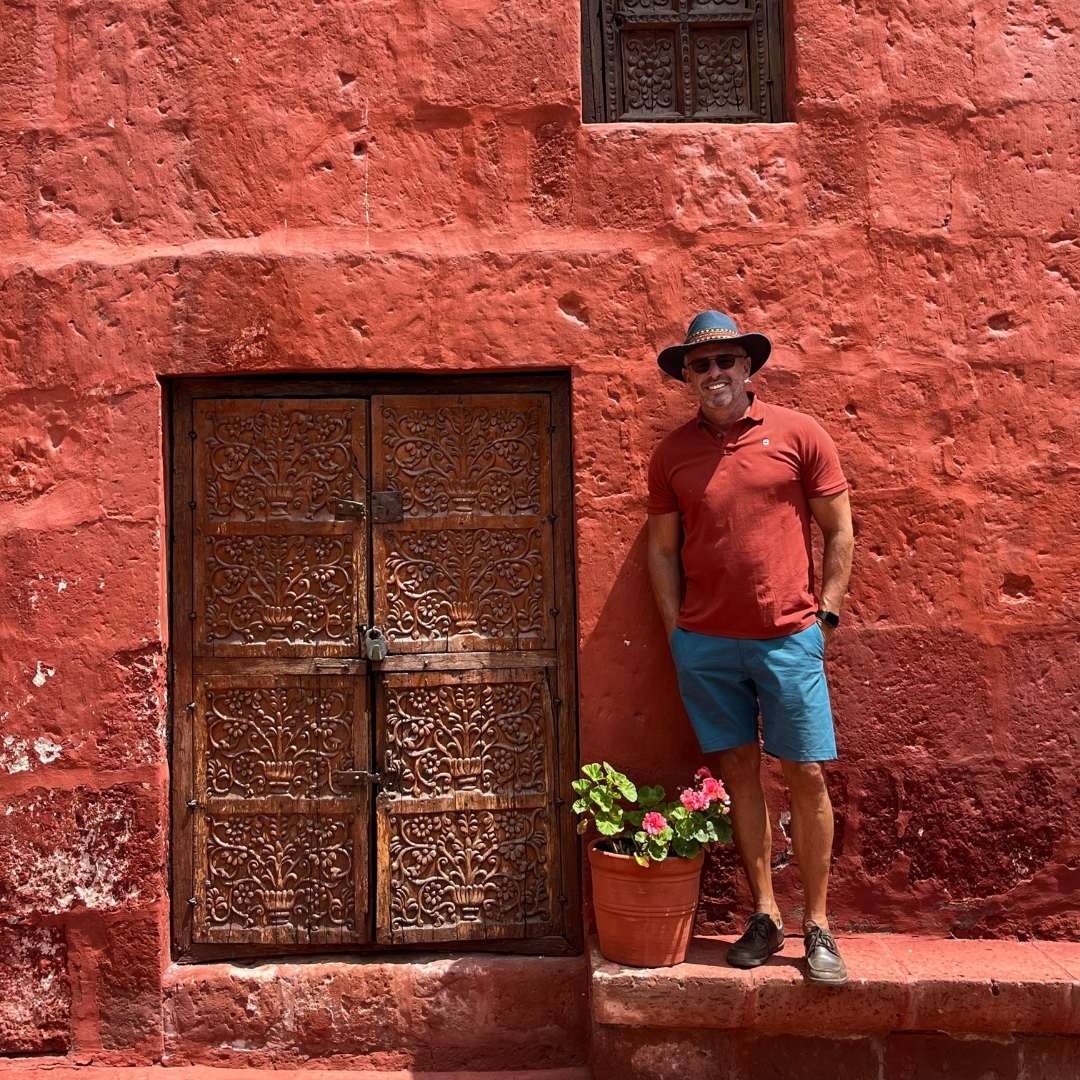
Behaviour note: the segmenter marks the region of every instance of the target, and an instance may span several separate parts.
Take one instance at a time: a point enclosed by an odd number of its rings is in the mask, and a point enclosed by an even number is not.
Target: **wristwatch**
[[[819,609],[816,613],[815,617],[820,621],[828,625],[834,629],[838,626],[841,617],[836,613],[823,609]]]

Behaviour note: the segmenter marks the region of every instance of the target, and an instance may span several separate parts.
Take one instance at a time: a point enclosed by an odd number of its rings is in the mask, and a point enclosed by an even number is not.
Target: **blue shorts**
[[[837,757],[833,720],[824,667],[824,634],[817,622],[806,629],[788,636],[769,639],[737,639],[696,633],[676,627],[670,639],[683,702],[703,752],[723,751],[758,740],[757,716],[761,710],[764,751],[776,757],[794,762],[831,760]]]

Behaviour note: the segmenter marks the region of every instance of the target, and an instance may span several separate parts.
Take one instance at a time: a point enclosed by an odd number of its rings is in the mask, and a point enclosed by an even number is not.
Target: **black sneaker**
[[[768,913],[758,912],[750,917],[743,935],[729,947],[726,958],[730,965],[744,969],[754,968],[765,963],[769,957],[781,949],[784,941],[783,929],[779,928]]]
[[[807,981],[831,985],[842,985],[848,981],[847,969],[840,955],[836,942],[829,931],[814,924],[809,924],[804,940],[807,968],[806,975]]]

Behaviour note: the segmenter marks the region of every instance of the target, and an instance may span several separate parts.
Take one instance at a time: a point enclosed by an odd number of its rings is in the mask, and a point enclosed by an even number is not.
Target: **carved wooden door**
[[[551,420],[547,395],[408,396],[373,398],[373,484],[400,496],[401,520],[373,523],[374,618],[388,639],[390,656],[377,688],[376,729],[379,760],[395,782],[378,796],[378,940],[398,943],[550,936],[562,926],[555,765],[556,608],[552,551]]]
[[[175,482],[191,489],[177,555],[191,560],[190,637],[178,634],[191,652],[177,668],[178,696],[187,695],[189,718],[176,725],[177,757],[193,765],[179,780],[190,786],[179,812],[190,816],[191,867],[191,942],[278,945],[366,941],[370,797],[356,794],[355,776],[369,767],[369,686],[363,667],[355,659],[367,608],[367,539],[364,519],[339,515],[366,500],[366,405],[361,400],[195,399],[177,422],[177,435],[188,423],[191,453],[180,457]]]
[[[173,545],[174,599],[174,933],[185,955],[205,957],[334,948],[347,945],[519,940],[540,952],[570,948],[567,913],[577,885],[573,827],[559,793],[574,769],[574,745],[562,700],[573,695],[568,580],[571,524],[557,512],[569,502],[568,435],[551,419],[554,394],[567,416],[566,391],[452,394],[370,393],[344,379],[324,394],[309,380],[298,396],[285,379],[272,384],[282,397],[259,396],[259,384],[193,383],[174,397]],[[384,633],[390,654],[383,660],[365,655],[364,635],[375,626]]]

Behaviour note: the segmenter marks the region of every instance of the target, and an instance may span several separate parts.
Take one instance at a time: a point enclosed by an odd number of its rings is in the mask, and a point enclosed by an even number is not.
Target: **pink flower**
[[[685,808],[692,811],[706,809],[710,801],[709,797],[702,791],[689,788],[683,791],[680,796],[680,801]]]
[[[642,822],[642,827],[644,831],[650,835],[656,835],[668,828],[668,824],[664,816],[660,812],[653,811],[644,815]]]
[[[699,780],[706,778],[711,778],[712,776],[711,770],[706,766],[701,766],[694,774],[694,779]]]
[[[711,777],[706,777],[701,786],[702,791],[710,801],[727,801],[727,793],[721,781]]]

